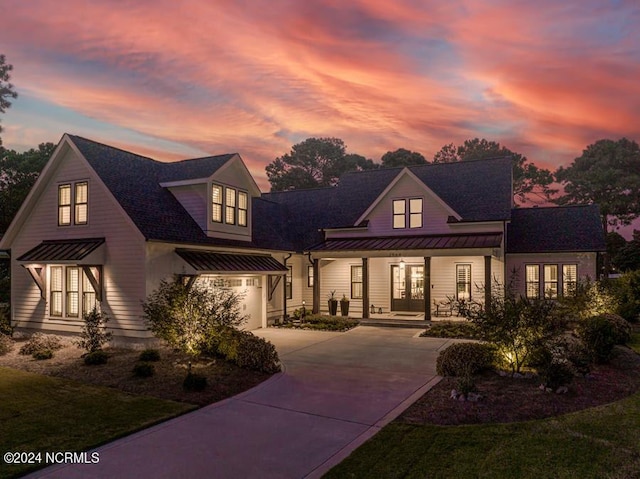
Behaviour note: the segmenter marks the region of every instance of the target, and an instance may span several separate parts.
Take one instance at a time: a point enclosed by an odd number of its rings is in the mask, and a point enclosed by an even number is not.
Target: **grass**
[[[65,379],[40,375],[23,371],[0,367],[0,451],[5,452],[51,452],[64,451],[81,452],[191,410],[195,406],[144,396],[127,394],[110,388],[88,385]],[[16,477],[32,470],[35,466],[21,465],[7,465],[3,460],[0,464],[0,478]]]
[[[359,478],[370,477],[393,478],[515,478],[538,478],[542,477],[565,478],[623,478],[640,477],[640,393],[608,405],[545,420],[506,424],[492,424],[465,426],[416,426],[394,422],[389,425],[340,464],[326,474],[324,478]]]

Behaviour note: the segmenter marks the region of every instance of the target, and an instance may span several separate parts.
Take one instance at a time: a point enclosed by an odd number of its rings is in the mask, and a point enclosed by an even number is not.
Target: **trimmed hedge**
[[[99,365],[107,363],[109,355],[105,351],[101,350],[97,350],[86,354],[84,357],[84,361],[85,365]]]
[[[226,327],[215,337],[210,346],[210,353],[215,353],[234,363],[240,367],[270,374],[281,370],[278,354],[273,344],[266,340],[255,335],[248,331],[242,331],[231,327]]]
[[[160,361],[161,358],[158,350],[149,348],[142,351],[139,356],[139,361],[146,362],[153,362]]]
[[[437,374],[443,376],[456,376],[458,377],[472,375],[489,368],[493,366],[495,358],[495,348],[489,344],[465,342],[466,343],[456,343],[451,345],[440,353],[437,359],[436,366]]]
[[[283,326],[287,328],[304,329],[319,330],[343,332],[358,326],[359,321],[357,320],[339,316],[331,316],[316,314],[309,314],[304,317],[294,314],[294,318],[301,320],[300,324],[289,322]]]

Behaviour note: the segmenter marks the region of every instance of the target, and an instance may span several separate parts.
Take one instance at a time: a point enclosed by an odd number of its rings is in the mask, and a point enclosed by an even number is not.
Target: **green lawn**
[[[640,393],[615,403],[550,419],[520,423],[459,426],[409,425],[396,422],[389,425],[340,464],[326,474],[324,478],[366,478],[370,477],[389,478],[536,478],[640,478]],[[640,331],[634,333],[630,347],[640,353]]]
[[[60,378],[51,377],[0,367],[0,449],[1,453],[31,451],[44,453],[62,451],[80,452],[191,410],[195,406],[143,396],[130,395],[108,388],[91,386]],[[7,464],[0,458],[0,478],[12,477],[26,473],[30,467]]]

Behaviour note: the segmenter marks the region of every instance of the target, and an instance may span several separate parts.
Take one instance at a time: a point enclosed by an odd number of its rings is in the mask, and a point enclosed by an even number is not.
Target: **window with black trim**
[[[362,299],[363,295],[363,267],[360,265],[351,265],[351,299]]]
[[[525,293],[527,298],[532,299],[536,299],[540,297],[540,266],[536,264],[530,264],[525,266]]]
[[[236,224],[236,191],[234,188],[226,187],[225,190],[225,223],[230,224]]]
[[[423,226],[423,198],[410,198],[408,199],[397,199],[392,201],[393,215],[393,229],[420,228]]]
[[[288,299],[292,299],[292,287],[293,267],[291,266],[287,266],[286,280],[285,283],[286,298]]]
[[[409,228],[421,228],[423,224],[422,222],[423,212],[423,202],[422,198],[413,198],[409,200]]]
[[[248,212],[248,197],[247,193],[240,191],[238,194],[238,226],[247,226]]]
[[[563,264],[562,283],[563,283],[562,294],[565,296],[571,296],[575,294],[577,285],[577,264]]]
[[[71,184],[64,184],[58,186],[58,226],[66,226],[71,224]]]
[[[554,264],[544,264],[544,297],[547,299],[556,299],[558,296],[558,265]]]
[[[87,224],[88,220],[88,184],[85,180],[85,182],[81,182],[75,183],[75,190],[74,201],[75,209],[74,220],[74,224],[78,225],[82,225]]]
[[[218,185],[212,185],[212,221],[218,223],[222,223],[222,215],[223,195],[223,191],[222,186]]]
[[[50,300],[49,309],[50,316],[55,317],[77,318],[92,311],[97,305],[97,299],[96,292],[88,278],[80,266],[49,266],[50,279],[49,286],[49,296]]]
[[[403,198],[402,200],[393,200],[393,229],[402,229],[406,228],[406,202]]]
[[[471,264],[456,264],[456,301],[467,301],[471,299]]]
[[[307,271],[307,283],[308,287],[313,287],[314,283],[314,273],[313,266],[308,266]]]

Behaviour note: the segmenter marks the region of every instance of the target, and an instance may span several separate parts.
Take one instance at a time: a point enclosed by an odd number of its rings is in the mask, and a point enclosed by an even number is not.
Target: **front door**
[[[391,270],[392,292],[391,311],[424,311],[424,265],[392,265]]]

